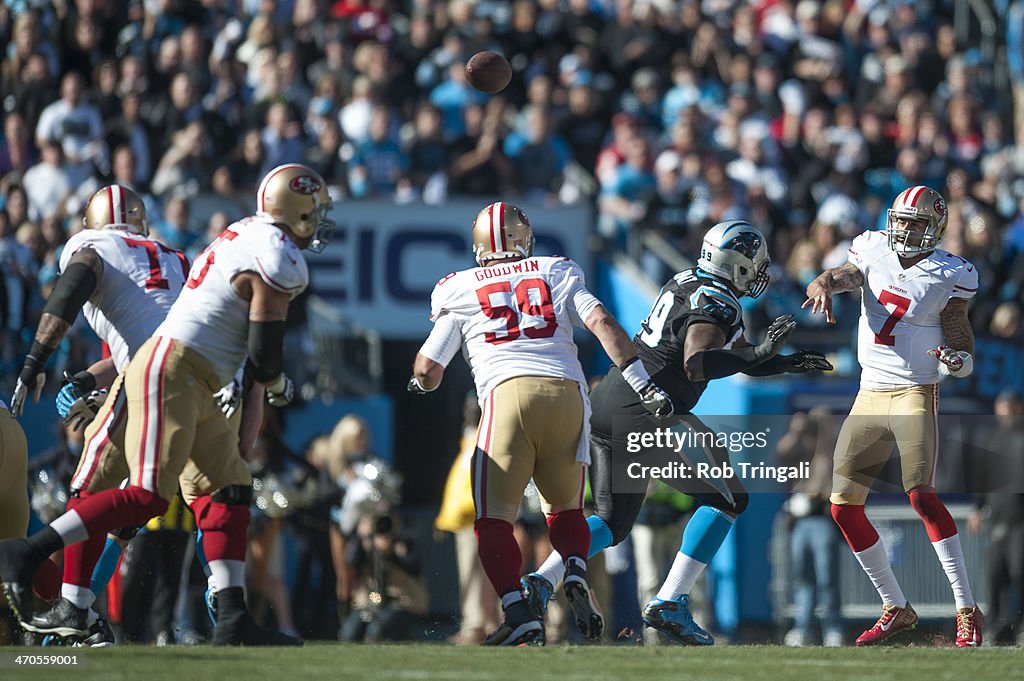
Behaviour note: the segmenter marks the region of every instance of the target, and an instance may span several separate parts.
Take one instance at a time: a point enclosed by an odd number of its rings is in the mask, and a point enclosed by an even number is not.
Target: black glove
[[[777,355],[785,344],[788,337],[796,327],[797,323],[793,315],[788,314],[776,318],[769,327],[764,340],[754,348],[753,355],[756,362],[763,362]]]
[[[651,381],[639,394],[644,408],[657,417],[665,417],[674,414],[674,405],[668,394]]]
[[[408,392],[420,395],[426,394],[433,391],[432,390],[428,390],[421,385],[416,376],[412,376],[409,380],[406,388]]]
[[[823,354],[819,352],[802,350],[792,354],[778,357],[780,367],[787,373],[805,373],[813,371],[830,371],[834,369],[833,365],[829,362]]]

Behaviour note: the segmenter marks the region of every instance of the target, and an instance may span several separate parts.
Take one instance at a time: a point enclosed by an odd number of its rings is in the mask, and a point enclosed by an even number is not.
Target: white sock
[[[553,550],[543,564],[533,573],[542,577],[555,587],[557,588],[562,581],[566,570],[564,561],[559,552]]]
[[[212,571],[208,578],[208,588],[213,592],[217,592],[217,587],[216,582],[213,576]]]
[[[244,573],[245,565],[243,561],[231,560],[213,560],[209,562],[211,571],[211,576],[216,584],[218,589],[223,589],[235,587],[244,587]]]
[[[61,587],[61,596],[76,606],[81,609],[89,609],[95,600],[95,595],[89,588],[71,584],[63,583]]]
[[[894,605],[900,607],[906,607],[907,601],[893,573],[886,550],[880,537],[877,542],[869,548],[859,552],[854,552],[854,555],[872,582],[885,605]]]
[[[973,607],[975,604],[968,578],[958,533],[932,544],[952,588],[957,609]]]
[[[682,595],[689,594],[698,578],[707,565],[681,552],[677,552],[669,573],[655,598],[663,600],[670,600]]]
[[[95,610],[90,608],[87,614],[87,623],[90,627],[94,624],[99,620],[99,615]]]
[[[502,605],[503,609],[506,609],[515,603],[524,599],[523,591],[516,589],[518,590],[513,590],[506,593],[501,597]]]
[[[65,546],[67,546],[87,540],[89,536],[88,530],[78,513],[74,510],[70,510],[65,513],[50,523],[50,527],[56,531],[61,538]]]

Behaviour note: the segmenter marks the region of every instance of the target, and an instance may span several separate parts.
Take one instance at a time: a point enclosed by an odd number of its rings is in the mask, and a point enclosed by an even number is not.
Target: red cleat
[[[875,624],[856,639],[856,647],[874,645],[885,641],[902,632],[913,630],[916,626],[918,621],[918,615],[908,602],[905,607],[899,607],[892,605],[883,605],[883,614]]]
[[[980,647],[982,644],[982,632],[984,621],[983,613],[976,605],[970,608],[966,608],[958,609],[956,619],[957,626],[956,647]]]

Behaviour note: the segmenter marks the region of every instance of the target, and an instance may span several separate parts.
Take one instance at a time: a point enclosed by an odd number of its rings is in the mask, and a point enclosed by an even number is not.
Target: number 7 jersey
[[[562,257],[531,257],[519,261],[469,269],[448,275],[435,286],[431,299],[431,320],[435,322],[448,314],[461,332],[463,353],[472,370],[480,402],[500,382],[519,376],[534,376],[567,378],[585,385],[586,380],[579,362],[573,336],[572,325],[582,326],[589,314],[601,303],[586,289],[583,272],[575,262]]]
[[[74,254],[85,248],[92,249],[104,261],[103,271],[96,288],[83,308],[83,313],[93,330],[109,346],[117,371],[121,372],[135,353],[153,334],[182,290],[188,269],[188,261],[184,254],[134,232],[110,229],[86,229],[72,236],[65,245],[59,258],[59,272],[65,270]]]
[[[938,383],[938,361],[926,352],[944,344],[940,314],[951,298],[973,298],[978,288],[978,271],[969,261],[938,248],[911,267],[904,269],[897,254],[889,249],[885,232],[864,232],[852,241],[848,260],[863,273],[862,308],[858,332],[858,360],[862,367],[861,387],[875,390]]]

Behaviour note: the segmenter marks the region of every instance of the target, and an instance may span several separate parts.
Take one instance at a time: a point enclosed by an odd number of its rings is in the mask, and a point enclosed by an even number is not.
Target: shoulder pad
[[[295,244],[286,238],[281,238],[280,243],[271,248],[264,249],[253,257],[256,271],[267,284],[276,290],[287,293],[293,297],[302,292],[307,286],[309,281],[307,264],[301,252]]]
[[[102,230],[82,230],[74,235],[63,245],[58,264],[58,272],[63,272],[74,254],[85,248],[93,248],[102,258],[104,247],[112,245],[111,234],[106,233]]]
[[[691,309],[691,313],[705,315],[715,319],[729,326],[737,325],[742,317],[742,312],[739,304],[733,296],[718,289],[707,286],[701,286],[691,294],[689,300]]]

